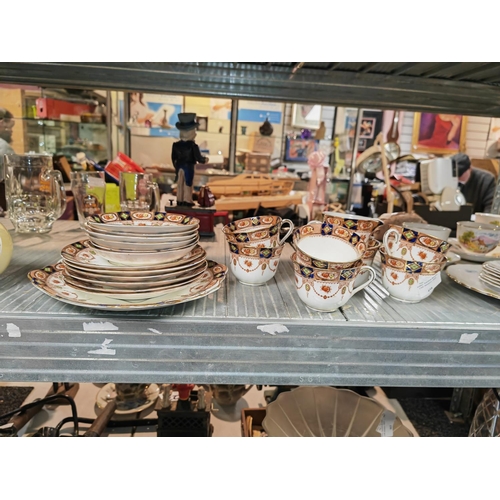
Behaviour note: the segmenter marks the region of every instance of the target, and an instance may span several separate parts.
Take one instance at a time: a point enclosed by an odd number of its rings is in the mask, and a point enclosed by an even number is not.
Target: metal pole
[[[238,105],[239,101],[236,99],[232,99],[231,112],[230,132],[229,155],[229,171],[233,174],[235,171],[235,159],[236,153],[237,133],[238,111]]]
[[[131,155],[131,148],[130,131],[128,127],[128,123],[130,118],[130,107],[129,92],[124,92],[124,105],[123,120],[122,124],[124,137],[124,154],[130,157]]]
[[[113,136],[112,138],[113,130],[113,115],[112,104],[111,91],[106,91],[106,114],[107,136],[107,160],[110,161],[113,157]]]
[[[334,115],[332,121],[332,132],[330,144],[331,151],[329,164],[331,173],[333,174],[334,170],[335,156],[335,150],[334,146],[335,140],[335,130],[337,119],[337,114],[338,108],[337,105],[334,109]]]
[[[361,120],[363,109],[359,108],[357,114],[356,127],[356,131],[354,139],[353,149],[352,154],[351,168],[349,185],[347,199],[346,208],[347,212],[351,210],[352,196],[354,182],[356,170],[356,158],[358,150],[359,135],[360,135]]]

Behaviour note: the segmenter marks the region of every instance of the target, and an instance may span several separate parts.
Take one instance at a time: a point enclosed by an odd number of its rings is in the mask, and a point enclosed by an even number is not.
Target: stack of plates
[[[482,269],[479,275],[479,279],[485,284],[489,287],[497,291],[500,291],[500,261],[490,261],[486,262],[482,265]]]
[[[195,248],[199,240],[199,219],[178,214],[169,214],[162,212],[137,211],[129,212],[109,213],[88,217],[84,224],[84,228],[89,236],[89,246],[97,254],[108,260],[116,263],[137,266],[147,266],[172,262],[178,260]]]
[[[220,288],[227,270],[225,266],[207,260],[205,250],[198,245],[199,237],[198,232],[199,220],[182,215],[153,212],[122,212],[104,214],[86,219],[85,226],[89,238],[66,246],[61,250],[61,262],[30,272],[28,276],[34,285],[43,291],[62,301],[83,306],[104,309],[114,308],[145,309],[170,305],[200,298]]]

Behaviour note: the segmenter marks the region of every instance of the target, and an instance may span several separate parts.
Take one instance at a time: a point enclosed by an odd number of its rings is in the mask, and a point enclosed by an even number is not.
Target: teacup
[[[292,261],[294,262],[295,280],[296,289],[300,299],[311,309],[322,312],[332,312],[345,305],[352,296],[369,285],[375,277],[375,270],[368,266],[363,266],[351,269],[335,270],[320,270],[299,264],[296,259],[296,254],[292,254]],[[361,270],[367,270],[370,274],[369,278],[365,283],[358,287],[354,285],[356,277]]]
[[[411,229],[392,225],[385,233],[383,239],[383,245],[390,256],[407,260],[425,262],[440,262],[451,245],[447,242],[425,233],[418,232]]]
[[[417,303],[431,295],[434,289],[438,286],[441,281],[441,277],[440,272],[446,264],[446,259],[442,262],[436,263],[409,261],[392,257],[387,254],[385,247],[380,247],[381,261],[381,272],[382,284],[389,293],[391,297],[402,302]]]
[[[370,236],[375,230],[378,227],[383,224],[383,221],[379,219],[341,213],[327,211],[322,213],[322,221],[332,225],[339,225],[355,232],[360,236],[363,241],[367,242]]]
[[[403,227],[409,229],[435,237],[444,241],[447,241],[451,233],[451,229],[446,227],[437,225],[421,223],[409,222],[403,222]]]
[[[495,249],[500,243],[500,226],[485,223],[465,221],[457,222],[457,238],[461,247],[470,252],[477,254],[485,254]]]
[[[362,258],[344,263],[332,262],[324,261],[312,258],[308,255],[304,253],[298,248],[294,245],[297,261],[299,263],[302,265],[313,267],[320,269],[327,269],[336,270],[347,269],[361,266],[363,262]]]
[[[318,267],[328,267],[328,263],[350,263],[354,264],[357,260],[361,259],[366,249],[366,245],[361,239],[359,235],[348,229],[337,225],[331,225],[317,221],[313,221],[308,224],[296,229],[293,234],[293,241],[294,247],[311,258],[326,264]]]
[[[496,225],[496,226],[500,226],[500,214],[486,213],[475,213],[475,222],[480,223],[484,223]]]
[[[282,245],[294,230],[294,225],[292,221],[288,219],[282,219],[278,216],[257,216],[238,220],[225,225],[222,229],[227,241],[237,243],[244,243],[250,246],[269,247],[276,247]],[[289,229],[282,238],[280,232],[282,227],[288,225]]]
[[[262,247],[242,246],[228,241],[229,248],[231,253],[230,258],[230,267],[232,272],[239,282],[246,285],[255,286],[264,285],[275,276],[280,260],[281,254],[283,250],[283,246],[273,247]]]
[[[382,243],[375,239],[370,237],[367,243],[367,248],[364,254],[363,253],[362,265],[367,266],[371,266],[376,255],[380,248]],[[370,273],[365,269],[360,271],[355,280],[355,287],[359,286],[366,282],[370,278]]]

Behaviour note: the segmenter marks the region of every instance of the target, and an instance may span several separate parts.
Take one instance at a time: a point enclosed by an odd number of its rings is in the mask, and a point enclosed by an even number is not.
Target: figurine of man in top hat
[[[194,172],[196,163],[208,163],[208,157],[202,156],[199,148],[194,141],[198,125],[195,113],[178,113],[178,121],[175,126],[180,132],[180,140],[174,143],[172,147],[172,163],[176,170],[177,194],[177,206],[194,206],[192,196]]]

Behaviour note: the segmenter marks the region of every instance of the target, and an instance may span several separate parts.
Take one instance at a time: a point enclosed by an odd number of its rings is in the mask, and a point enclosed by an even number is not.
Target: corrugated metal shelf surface
[[[0,381],[29,381],[231,383],[298,385],[356,385],[460,387],[483,387],[500,386],[500,303],[454,284],[443,272],[443,281],[430,298],[418,304],[404,304],[392,300],[378,282],[353,297],[343,309],[327,315],[311,311],[299,300],[294,287],[290,246],[284,253],[276,278],[263,287],[248,287],[237,282],[230,272],[221,290],[202,299],[166,308],[133,312],[92,310],[62,303],[35,289],[26,277],[28,271],[56,262],[63,245],[82,239],[85,235],[75,221],[59,221],[50,234],[38,236],[14,235],[15,250],[11,265],[0,277]],[[211,259],[228,264],[228,251],[219,230],[215,238],[201,242]],[[271,336],[256,327],[272,323],[285,325],[289,331]],[[98,350],[106,338],[112,340],[113,354],[93,354],[88,352]],[[472,344],[459,343],[462,333],[479,333]],[[16,325],[22,333],[20,337],[9,337],[8,323]],[[85,331],[83,324],[103,323],[101,330]],[[117,330],[108,330],[103,324],[113,324]]]

